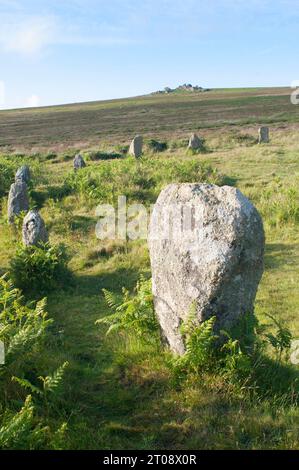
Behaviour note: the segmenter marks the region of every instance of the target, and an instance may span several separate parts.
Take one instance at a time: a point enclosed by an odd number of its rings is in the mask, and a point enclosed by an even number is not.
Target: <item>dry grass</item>
[[[77,104],[65,106],[0,112],[0,144],[5,150],[24,152],[62,152],[70,148],[86,148],[92,145],[105,145],[128,142],[135,134],[140,133],[146,136],[164,139],[178,138],[192,131],[250,124],[280,123],[291,122],[297,123],[299,119],[298,107],[290,104],[290,91],[286,88],[261,89],[217,90],[204,93],[148,96],[123,100]]]

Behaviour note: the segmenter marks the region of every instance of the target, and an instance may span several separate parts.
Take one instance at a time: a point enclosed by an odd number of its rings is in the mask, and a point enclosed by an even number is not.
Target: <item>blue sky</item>
[[[0,0],[0,108],[7,108],[54,104],[114,98],[143,94],[169,86],[173,87],[186,82],[208,87],[267,86],[286,85],[299,78],[297,44],[299,29],[299,0],[85,0]]]

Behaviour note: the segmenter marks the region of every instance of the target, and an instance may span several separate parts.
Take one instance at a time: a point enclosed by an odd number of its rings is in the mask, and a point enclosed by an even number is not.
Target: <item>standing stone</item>
[[[258,142],[261,143],[269,143],[269,128],[267,127],[263,127],[259,128],[259,133]]]
[[[46,243],[48,240],[48,234],[43,220],[37,210],[33,210],[28,212],[24,219],[23,224],[22,232],[23,238],[23,244],[26,246],[34,245],[36,246],[42,243]]]
[[[203,140],[200,139],[196,134],[192,134],[190,137],[189,142],[188,149],[195,150],[202,149],[203,147]]]
[[[11,185],[8,198],[8,219],[9,223],[13,223],[14,217],[20,214],[21,212],[29,210],[29,201],[27,187],[26,183],[18,180]]]
[[[253,311],[253,306],[257,290],[263,271],[264,235],[262,219],[253,205],[240,191],[232,187],[203,184],[170,184],[160,194],[152,212],[149,230],[149,244],[152,272],[155,309],[165,338],[173,351],[179,354],[184,354],[184,344],[180,328],[181,323],[189,316],[191,307],[195,305],[197,321],[201,322],[216,315],[216,331],[228,329],[242,316]]]
[[[83,168],[86,167],[86,164],[81,154],[77,154],[75,157],[73,162],[74,168],[75,171]]]
[[[30,174],[30,170],[28,166],[26,165],[22,165],[17,171],[15,176],[15,180],[16,182],[19,181],[23,182],[27,184],[29,183],[31,175]]]
[[[138,136],[135,136],[131,143],[129,150],[129,155],[131,155],[137,158],[139,158],[142,154],[143,140],[142,136]]]

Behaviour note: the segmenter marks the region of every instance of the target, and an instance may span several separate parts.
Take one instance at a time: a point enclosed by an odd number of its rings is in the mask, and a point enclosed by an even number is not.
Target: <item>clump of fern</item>
[[[12,377],[12,381],[16,382],[24,389],[30,391],[32,395],[36,395],[37,397],[42,399],[45,409],[46,414],[49,415],[49,400],[51,395],[55,394],[62,382],[65,370],[69,364],[68,362],[64,362],[61,366],[56,369],[52,374],[45,376],[39,376],[38,379],[41,384],[39,387],[33,384],[27,379],[14,376]]]
[[[5,355],[5,363],[0,365],[0,396],[6,397],[5,401],[0,400],[0,449],[9,449],[61,448],[66,427],[64,422],[56,432],[48,425],[49,411],[49,395],[54,393],[61,381],[66,364],[57,369],[54,374],[39,378],[43,385],[39,388],[32,384],[26,377],[32,375],[32,368],[38,361],[46,336],[47,329],[53,321],[46,316],[46,299],[34,303],[26,304],[20,290],[14,287],[13,282],[3,275],[0,279],[0,341],[4,343]],[[18,404],[22,395],[11,382],[17,382],[24,388],[30,391],[30,395],[24,395],[24,401],[20,408]],[[43,405],[41,408],[39,401],[34,399],[34,395],[43,398]]]
[[[12,281],[3,276],[0,280],[0,340],[4,342],[6,351],[5,362],[5,367],[1,369],[2,375],[8,367],[12,368],[16,370],[19,363],[23,363],[35,354],[45,334],[46,329],[53,321],[48,318],[45,310],[46,306],[46,299],[42,299],[34,305],[26,305],[23,298],[20,290],[14,287]]]
[[[251,378],[252,365],[253,341],[253,329],[256,322],[252,315],[245,316],[236,329],[238,338],[233,337],[230,333],[221,330],[218,335],[215,332],[216,317],[214,316],[202,322],[197,319],[196,310],[196,303],[192,303],[187,319],[182,324],[180,329],[184,340],[185,352],[180,356],[172,354],[168,360],[168,364],[176,382],[186,379],[190,375],[199,375],[207,373],[217,374],[232,383],[242,385]]]
[[[189,315],[181,327],[181,332],[184,338],[185,352],[182,356],[173,355],[167,360],[175,382],[183,380],[190,376],[199,376],[207,373],[216,374],[241,393],[250,390],[260,394],[267,393],[267,386],[271,387],[278,370],[282,365],[283,358],[287,358],[291,347],[292,337],[290,330],[274,318],[268,315],[276,328],[275,332],[265,333],[266,325],[260,325],[254,315],[245,315],[231,331],[220,331],[219,336],[215,334],[214,329],[216,318],[213,317],[201,323],[196,319],[196,306],[192,305]],[[275,354],[275,360],[269,359],[268,350],[269,345],[273,347]],[[273,324],[267,327],[273,330]]]
[[[251,379],[252,368],[253,364],[251,356],[246,352],[243,351],[238,339],[233,339],[228,333],[222,332],[227,335],[227,340],[222,346],[220,351],[221,355],[218,367],[220,374],[227,379],[230,383],[241,383],[242,381],[242,386]]]
[[[63,443],[67,426],[64,422],[57,430],[52,431],[50,427],[45,425],[37,419],[33,402],[32,396],[28,395],[25,400],[23,405],[18,412],[14,412],[7,410],[2,418],[2,422],[0,425],[0,449],[10,449],[19,450],[23,449],[30,450],[49,448],[55,450],[59,450],[63,448]]]
[[[126,332],[134,334],[141,340],[149,342],[156,341],[158,329],[158,324],[154,310],[153,299],[151,285],[151,280],[147,280],[142,275],[136,285],[133,295],[127,289],[123,288],[121,296],[105,289],[102,290],[106,301],[109,307],[114,313],[96,321],[97,324],[103,324],[108,326],[107,334],[114,332]]]
[[[29,395],[26,399],[20,411],[13,414],[7,410],[2,420],[2,424],[0,427],[0,449],[6,449],[13,448],[15,449],[26,448],[30,440],[33,441],[39,440],[40,436],[42,432],[40,427],[34,429],[34,410],[32,402],[32,397]],[[32,430],[34,430],[34,440],[32,435],[33,434]],[[31,439],[28,439],[29,435]]]
[[[41,246],[26,246],[28,247],[19,246],[14,257],[12,259],[10,265],[10,274],[15,284],[26,293],[34,296],[43,295],[54,289],[62,287],[70,282],[71,278],[67,265],[69,258],[65,248],[63,245],[52,246],[48,243]]]
[[[218,337],[214,332],[214,328],[216,317],[212,317],[200,324],[196,317],[196,304],[192,304],[188,317],[182,324],[180,329],[184,339],[185,351],[184,355],[172,355],[169,360],[168,363],[176,379],[181,379],[185,377],[189,374],[198,374],[211,368],[215,358],[215,342]]]

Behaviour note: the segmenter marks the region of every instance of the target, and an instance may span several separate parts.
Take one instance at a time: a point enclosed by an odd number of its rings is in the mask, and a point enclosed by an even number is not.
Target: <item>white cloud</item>
[[[28,16],[16,18],[10,16],[5,18],[2,22],[0,34],[0,45],[6,52],[13,51],[26,56],[33,56],[37,54],[47,45],[52,42],[55,36],[56,26],[56,22],[54,17],[42,16]]]
[[[27,107],[38,107],[40,104],[40,99],[38,95],[36,95],[34,94],[27,98],[25,105]]]
[[[89,27],[88,32],[86,25],[74,22],[58,16],[50,15],[40,16],[16,14],[17,15],[1,15],[0,44],[0,48],[6,52],[14,52],[24,56],[31,57],[37,56],[49,46],[54,45],[74,45],[91,46],[124,45],[132,42],[124,30],[120,27],[114,27],[111,25],[103,24],[93,28]]]

